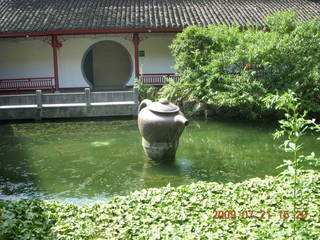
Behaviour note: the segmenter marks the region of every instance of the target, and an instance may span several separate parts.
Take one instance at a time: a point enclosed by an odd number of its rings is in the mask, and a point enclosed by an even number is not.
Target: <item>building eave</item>
[[[0,38],[5,38],[26,37],[38,37],[42,36],[63,35],[75,35],[96,34],[111,34],[132,33],[177,33],[182,32],[183,29],[179,28],[115,28],[113,29],[93,29],[71,30],[61,30],[49,31],[31,32],[27,32],[5,33],[0,33]]]

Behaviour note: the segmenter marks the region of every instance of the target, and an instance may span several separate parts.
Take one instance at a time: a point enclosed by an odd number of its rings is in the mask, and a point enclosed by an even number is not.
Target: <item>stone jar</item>
[[[179,138],[183,131],[185,127],[189,123],[180,110],[179,107],[171,103],[166,99],[161,99],[157,102],[153,102],[149,99],[145,99],[140,103],[138,111],[138,125],[140,133],[142,136],[142,144],[145,152],[150,159],[155,160],[171,160],[175,159],[175,156],[179,142]]]

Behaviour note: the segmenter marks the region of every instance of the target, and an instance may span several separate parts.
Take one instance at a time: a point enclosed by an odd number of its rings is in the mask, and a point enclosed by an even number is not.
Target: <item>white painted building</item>
[[[250,24],[263,24],[263,18],[267,15],[284,9],[295,8],[301,20],[307,19],[311,16],[319,17],[320,7],[320,2],[305,0],[263,0],[259,1],[217,0],[196,1],[192,0],[168,0],[164,1],[144,0],[125,0],[121,1],[101,0],[2,0],[0,6],[0,92],[44,89],[60,91],[67,90],[78,90],[88,87],[94,90],[124,89],[133,86],[135,77],[149,83],[159,83],[168,75],[174,76],[174,60],[170,53],[169,46],[176,34],[182,31],[184,27],[191,25],[206,26],[212,24],[228,24],[237,23],[243,26]]]
[[[88,87],[98,90],[119,89],[133,86],[137,74],[134,66],[135,60],[134,44],[132,42],[132,34],[91,34],[89,35],[73,35],[59,36],[58,40],[61,45],[57,50],[58,76],[60,89],[79,89]],[[51,43],[51,37],[45,37],[4,38],[0,39],[0,79],[20,79],[29,78],[33,79],[54,77],[54,64],[53,53]],[[139,70],[140,74],[174,74],[174,60],[170,53],[169,46],[176,34],[146,33],[141,35],[139,46]]]

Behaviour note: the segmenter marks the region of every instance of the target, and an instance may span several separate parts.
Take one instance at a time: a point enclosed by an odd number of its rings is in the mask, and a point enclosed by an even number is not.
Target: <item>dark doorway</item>
[[[85,54],[82,67],[86,80],[90,82],[94,90],[103,90],[120,89],[125,88],[126,83],[129,81],[132,71],[132,64],[131,60],[130,55],[126,49],[120,44],[116,42],[112,41],[101,41],[91,46]]]

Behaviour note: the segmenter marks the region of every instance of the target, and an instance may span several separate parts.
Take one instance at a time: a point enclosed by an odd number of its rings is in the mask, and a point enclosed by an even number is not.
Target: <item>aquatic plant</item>
[[[251,240],[262,239],[289,239],[292,235],[292,213],[288,211],[290,206],[293,178],[285,173],[276,177],[267,177],[263,180],[256,178],[239,183],[230,183],[224,184],[200,182],[185,186],[156,188],[133,192],[129,195],[116,197],[108,202],[99,202],[89,205],[77,206],[69,203],[40,200],[0,201],[0,239],[129,239],[227,239],[232,240],[247,239]],[[320,206],[320,193],[319,189],[320,177],[319,172],[309,170],[300,175],[300,181],[303,191],[299,192],[299,197],[304,199],[300,206],[299,219],[296,219],[299,239],[318,239],[320,232],[319,212]],[[307,215],[303,210],[308,210]]]

